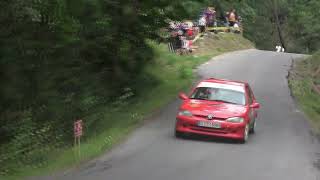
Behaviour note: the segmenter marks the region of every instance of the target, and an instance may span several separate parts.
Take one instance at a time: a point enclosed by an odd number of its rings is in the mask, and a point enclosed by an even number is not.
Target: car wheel
[[[251,128],[250,129],[250,133],[253,134],[254,134],[256,129],[257,123],[255,119],[254,122]]]
[[[246,124],[244,131],[243,139],[242,139],[239,141],[243,144],[247,142],[249,137],[249,133],[250,129],[249,124]]]
[[[175,137],[178,138],[184,138],[185,136],[185,134],[181,132],[177,131],[175,131]]]

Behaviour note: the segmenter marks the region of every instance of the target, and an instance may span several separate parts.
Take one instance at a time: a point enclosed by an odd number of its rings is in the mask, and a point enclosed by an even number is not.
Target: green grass
[[[245,38],[241,38],[241,35],[239,35],[231,33],[220,33],[216,34],[212,33],[208,33],[210,34],[204,36],[205,39],[199,41],[195,43],[195,46],[199,46],[199,49],[194,53],[200,55],[214,56],[221,53],[225,52],[232,51],[235,49],[241,50],[242,49],[254,48],[254,47],[253,43],[246,39]]]
[[[221,54],[225,52],[249,48],[253,47],[251,43],[243,38],[239,35],[231,34],[223,34],[219,35],[210,35],[204,40],[199,40],[199,49],[194,55],[186,56],[179,56],[168,52],[166,45],[162,44],[158,45],[151,42],[150,45],[155,49],[155,59],[146,67],[144,75],[153,77],[158,81],[152,86],[148,86],[140,91],[138,96],[134,98],[129,102],[122,102],[116,107],[106,105],[98,108],[88,116],[83,118],[84,122],[95,122],[95,125],[91,125],[91,129],[85,129],[85,133],[81,147],[81,157],[76,156],[76,149],[71,146],[67,148],[52,150],[47,157],[47,163],[40,167],[26,166],[21,167],[17,165],[16,173],[9,176],[0,176],[0,179],[17,179],[29,176],[38,176],[53,173],[67,169],[73,166],[77,166],[106,152],[129,136],[130,132],[142,124],[147,117],[177,97],[178,92],[189,88],[195,77],[193,70],[196,66],[205,62],[214,56]]]
[[[320,67],[320,51],[311,57],[304,60],[300,61],[295,64],[293,69],[290,74],[289,82],[292,92],[302,110],[304,111],[311,121],[315,132],[318,134],[320,133],[320,95],[314,89],[312,84],[320,84],[320,73],[316,74],[317,69]]]

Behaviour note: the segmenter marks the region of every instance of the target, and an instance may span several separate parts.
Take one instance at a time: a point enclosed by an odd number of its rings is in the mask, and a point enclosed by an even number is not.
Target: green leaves
[[[320,26],[318,13],[320,6],[320,2],[316,0],[312,0],[305,2],[298,1],[296,0],[291,7],[290,10],[291,17],[288,20],[289,26],[293,28],[289,28],[289,33],[292,37],[293,41],[296,45],[296,49],[299,48],[300,52],[304,52],[308,53],[316,51],[320,48],[320,34],[319,36]]]
[[[6,144],[9,148],[0,148],[1,153],[11,157],[4,160],[1,156],[0,161],[4,161],[7,166],[0,166],[0,172],[8,172],[9,166],[14,166],[16,159],[25,155],[27,159],[18,162],[22,166],[31,162],[40,165],[45,164],[44,154],[53,147],[47,147],[48,137],[60,137],[52,143],[66,146],[72,144],[72,123],[77,117],[82,117],[91,112],[99,105],[116,101],[126,102],[140,88],[137,82],[143,81],[154,82],[152,75],[141,75],[147,63],[153,60],[154,52],[146,41],[147,39],[160,40],[159,29],[167,26],[165,20],[169,19],[187,17],[189,13],[193,13],[197,10],[189,5],[201,5],[197,2],[191,1],[186,2],[181,0],[175,1],[169,0],[149,1],[145,2],[134,0],[8,0],[1,0],[0,4],[1,8],[0,15],[0,109],[0,144]],[[129,88],[130,92],[123,92],[123,88]],[[22,148],[32,148],[26,151]]]

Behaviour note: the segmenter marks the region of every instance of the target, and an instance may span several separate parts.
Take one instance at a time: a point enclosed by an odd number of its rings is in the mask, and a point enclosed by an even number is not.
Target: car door
[[[253,102],[253,103],[257,103],[256,99],[255,98],[254,94],[251,88],[250,87],[249,85],[249,90],[250,90]],[[254,108],[254,118],[257,118],[258,112],[258,108]],[[260,106],[259,105],[259,107],[260,107]]]
[[[247,84],[246,88],[248,95],[249,112],[250,124],[251,128],[252,127],[256,116],[256,112],[255,108],[252,108],[251,106],[254,102],[254,97],[251,89]]]

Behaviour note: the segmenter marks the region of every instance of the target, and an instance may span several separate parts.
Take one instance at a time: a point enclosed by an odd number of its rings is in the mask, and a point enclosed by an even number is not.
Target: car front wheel
[[[184,138],[185,136],[185,134],[181,132],[177,131],[175,131],[175,137],[178,138]]]
[[[253,134],[255,133],[257,124],[256,120],[254,120],[254,122],[251,128],[250,129],[250,133]]]
[[[239,141],[243,144],[246,143],[248,141],[250,128],[249,125],[250,124],[246,124],[244,131],[243,138]]]

